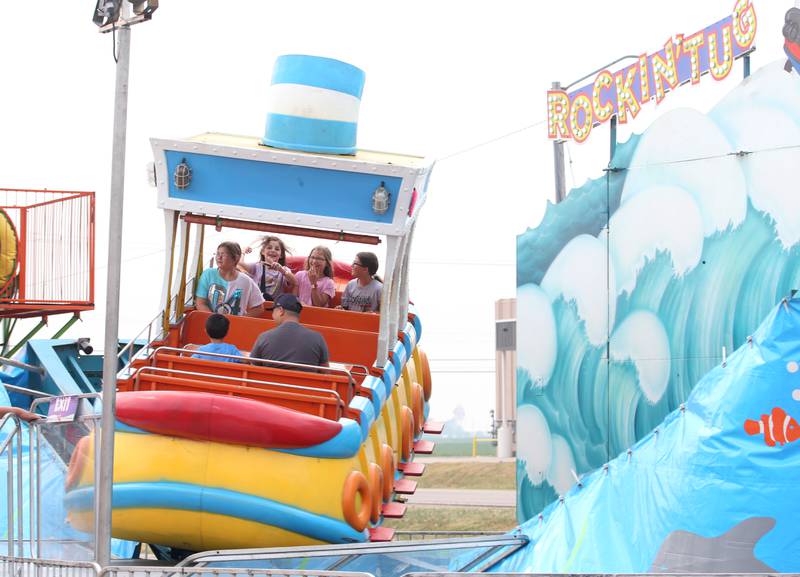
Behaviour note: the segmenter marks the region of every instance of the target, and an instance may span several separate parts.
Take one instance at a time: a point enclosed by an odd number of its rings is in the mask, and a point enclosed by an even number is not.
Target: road
[[[415,493],[409,496],[407,503],[414,506],[442,506],[465,507],[503,507],[514,508],[516,504],[516,490],[486,490],[464,489],[418,489]]]

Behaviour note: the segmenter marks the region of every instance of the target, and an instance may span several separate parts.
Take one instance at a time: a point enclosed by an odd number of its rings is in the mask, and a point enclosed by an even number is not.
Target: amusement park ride
[[[424,467],[413,462],[414,454],[431,452],[434,444],[420,437],[441,432],[442,426],[427,420],[432,380],[426,355],[418,345],[423,325],[408,296],[409,255],[416,219],[425,202],[432,162],[414,156],[356,150],[355,137],[364,73],[351,65],[326,58],[293,55],[278,58],[273,75],[272,104],[263,138],[208,133],[194,138],[152,140],[159,203],[167,228],[162,311],[136,338],[107,349],[102,384],[75,347],[66,353],[58,337],[31,350],[39,367],[16,391],[84,399],[72,404],[47,397],[51,416],[66,409],[73,420],[81,405],[92,404],[92,417],[103,410],[103,423],[70,440],[63,502],[71,529],[96,535],[98,550],[102,547],[103,507],[112,513],[104,535],[150,545],[167,559],[209,549],[310,545],[390,541],[394,530],[381,527],[382,519],[403,516],[406,506],[395,496],[413,493]],[[195,309],[194,299],[205,256],[204,227],[211,225],[374,245],[386,242],[380,314],[304,306],[299,321],[323,335],[330,352],[330,368],[283,362],[257,363],[247,357],[211,354],[212,360],[194,358],[191,350],[209,339],[203,329],[209,313]],[[77,193],[34,204],[45,193],[25,192],[11,208],[19,209],[18,225],[5,217],[6,242],[2,243],[8,299],[2,302],[7,315],[26,316],[91,309],[93,250],[92,195]],[[231,316],[226,341],[247,352],[260,334],[276,326],[269,301],[257,317]],[[104,495],[101,433],[113,433],[113,503]],[[53,211],[70,219],[53,228]],[[17,253],[25,266],[15,267]]]
[[[399,575],[413,571],[502,572],[762,572],[798,568],[796,466],[800,427],[791,414],[800,389],[793,381],[800,356],[800,300],[783,299],[737,351],[699,381],[695,390],[625,451],[579,476],[558,419],[588,399],[603,412],[589,433],[607,434],[602,394],[612,394],[610,367],[616,361],[638,379],[633,357],[612,359],[610,342],[582,343],[593,317],[574,321],[582,306],[545,290],[562,290],[544,268],[519,288],[519,324],[524,329],[525,305],[535,304],[535,336],[552,339],[550,373],[558,361],[597,388],[565,395],[551,383],[519,387],[527,416],[542,425],[520,443],[545,440],[554,457],[538,470],[520,460],[518,506],[535,508],[542,481],[569,482],[514,531],[504,535],[398,544],[382,521],[404,515],[404,500],[425,470],[413,457],[434,451],[425,434],[441,434],[442,425],[428,420],[432,373],[420,342],[424,323],[409,297],[409,255],[419,214],[426,202],[433,161],[421,157],[356,149],[355,140],[364,73],[350,64],[317,56],[287,55],[275,62],[264,137],[208,133],[190,138],[152,138],[157,203],[165,222],[165,257],[161,310],[133,339],[116,336],[118,303],[109,302],[105,352],[95,355],[86,342],[59,338],[94,302],[94,198],[93,193],[0,189],[0,317],[4,318],[1,403],[30,411],[0,413],[0,479],[8,499],[0,500],[0,525],[9,554],[0,558],[0,573],[55,567],[61,575],[164,575],[140,556],[144,544],[174,573],[340,575]],[[276,326],[270,305],[254,316],[229,315],[227,341],[245,354],[193,354],[208,338],[203,328],[210,314],[194,306],[207,247],[205,226],[386,246],[380,314],[305,306],[299,320],[323,336],[330,352],[330,367],[251,359],[247,353],[260,334]],[[690,37],[670,38],[664,48],[574,91],[557,87],[547,94],[548,127],[557,155],[564,139],[585,140],[594,126],[635,115],[641,105],[707,73],[721,79],[742,56],[747,77],[757,22],[751,1],[737,0],[731,15]],[[600,188],[592,183],[551,211],[581,246],[608,264],[607,253],[595,251],[612,212],[585,208],[631,181],[625,164]],[[124,1],[98,0],[94,21],[102,31],[119,31],[118,97],[127,83],[127,47],[131,25],[151,19],[158,0],[136,1],[128,18]],[[745,104],[760,97],[759,86],[774,87],[778,99],[798,93],[800,10],[788,12],[784,32],[788,65],[778,75],[747,79]],[[116,103],[111,229],[120,219],[124,145],[125,98]],[[757,236],[774,251],[772,222],[746,200],[751,233],[740,223],[729,226],[708,245],[742,234],[752,246]],[[53,315],[73,315],[50,340],[29,341]],[[10,337],[17,319],[40,318],[39,324],[13,346]],[[784,247],[775,261],[787,262],[780,289],[800,276]],[[764,151],[726,150],[735,163]],[[626,162],[639,144],[637,137],[621,146]],[[113,298],[119,271],[109,266],[109,293]],[[554,310],[572,335],[560,340]],[[633,318],[657,323],[653,311],[637,311]],[[521,247],[552,250],[552,238]],[[689,193],[669,191],[696,211]],[[121,241],[118,234],[109,247],[110,265]],[[538,367],[521,365],[523,375],[536,376]],[[672,159],[647,158],[652,165],[673,164]],[[551,474],[563,462],[571,476]],[[648,402],[632,384],[631,399]],[[31,412],[47,417],[24,424]]]
[[[382,518],[402,515],[403,505],[392,501],[393,494],[414,492],[415,483],[407,478],[423,472],[413,461],[413,454],[433,450],[419,435],[441,429],[425,421],[432,386],[426,356],[418,346],[423,324],[408,299],[408,250],[418,211],[424,204],[430,165],[421,158],[355,150],[348,137],[329,130],[331,121],[319,121],[322,127],[296,143],[297,126],[314,122],[272,108],[265,139],[211,133],[188,139],[153,140],[159,205],[166,213],[168,254],[162,331],[139,349],[133,341],[120,353],[129,360],[117,374],[113,536],[189,550],[390,540],[392,532],[378,527]],[[195,359],[185,348],[207,341],[203,328],[208,314],[190,306],[204,256],[203,231],[206,221],[217,227],[236,227],[376,244],[386,237],[387,255],[380,315],[305,306],[299,320],[322,334],[328,345],[333,367],[321,370],[292,363],[250,364],[246,358],[209,360]],[[357,100],[364,73],[344,63],[304,55],[280,57],[273,75],[273,91],[293,91],[294,101],[322,86],[341,100]],[[86,437],[77,449],[68,486],[67,505],[73,526],[89,531],[92,526],[93,464],[92,438]],[[256,318],[232,316],[226,341],[247,352],[259,334],[275,326],[268,309]]]

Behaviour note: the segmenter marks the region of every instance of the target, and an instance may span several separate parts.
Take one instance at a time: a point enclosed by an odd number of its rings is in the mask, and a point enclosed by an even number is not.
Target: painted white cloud
[[[606,342],[609,325],[613,326],[615,315],[616,299],[608,296],[616,294],[614,275],[609,276],[607,268],[607,248],[605,242],[590,235],[583,234],[575,237],[564,247],[551,264],[542,281],[541,285],[552,301],[562,295],[566,301],[576,302],[579,317],[584,321],[588,341],[594,346],[598,346]]]
[[[637,369],[640,390],[652,405],[661,398],[668,384],[671,364],[668,336],[659,318],[650,311],[639,310],[633,312],[624,319],[611,336],[610,349],[611,359],[618,361],[632,361]]]
[[[518,365],[526,369],[534,383],[542,386],[546,385],[549,380],[556,362],[557,354],[557,337],[556,324],[549,297],[540,287],[534,284],[527,284],[517,288],[517,359]]]
[[[791,115],[777,108],[748,106],[737,111],[726,107],[727,115],[720,120],[723,129],[738,150],[750,152],[740,160],[746,178],[748,191],[753,207],[768,214],[774,221],[777,235],[784,247],[788,248],[800,242],[800,192],[798,188],[798,170],[800,166],[800,128]]]
[[[572,487],[575,482],[573,474],[576,468],[573,455],[570,447],[566,440],[559,435],[552,435],[552,454],[550,466],[547,473],[547,480],[549,484],[553,486],[559,495],[563,495]]]
[[[704,240],[702,215],[694,197],[683,189],[672,186],[653,186],[628,199],[613,215],[609,224],[611,257],[618,294],[624,291],[631,293],[635,287],[638,274],[648,260],[652,260],[658,251],[668,251],[672,261],[675,275],[680,276],[688,272],[696,266],[701,258]],[[605,231],[600,237],[604,239]]]
[[[714,121],[700,112],[689,109],[676,109],[658,118],[642,135],[632,159],[623,189],[621,201],[625,203],[635,196],[657,185],[673,185],[688,191],[696,200],[702,214],[704,235],[709,236],[730,226],[737,227],[746,217],[747,199],[744,177],[737,158],[731,154],[735,149]]]
[[[709,117],[713,119],[724,132],[729,120],[741,114],[743,109],[762,108],[771,108],[782,111],[793,117],[795,123],[800,123],[800,76],[797,72],[787,73],[784,68],[785,59],[780,59],[758,69],[748,78],[728,93],[724,97],[709,113]]]
[[[545,480],[550,467],[552,452],[552,443],[550,431],[546,418],[538,407],[528,404],[518,406],[517,415],[517,458],[523,462],[529,481],[535,486],[539,486]]]

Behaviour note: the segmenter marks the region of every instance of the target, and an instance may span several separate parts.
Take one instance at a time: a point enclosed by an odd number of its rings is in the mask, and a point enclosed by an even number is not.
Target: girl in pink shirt
[[[305,270],[298,272],[295,276],[297,283],[296,293],[302,304],[321,307],[328,307],[335,294],[335,285],[333,279],[332,253],[326,246],[316,246],[311,252],[305,263]]]

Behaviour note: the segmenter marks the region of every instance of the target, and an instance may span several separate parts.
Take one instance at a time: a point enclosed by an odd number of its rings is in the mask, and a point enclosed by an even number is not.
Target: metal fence
[[[50,422],[44,419],[22,425],[15,415],[7,414],[0,421],[0,463],[5,466],[5,474],[0,477],[0,487],[6,490],[4,500],[6,533],[0,537],[0,551],[6,553],[8,558],[21,559],[26,556],[56,558],[60,557],[92,559],[94,546],[92,542],[43,533],[43,513],[51,526],[63,523],[57,516],[55,505],[42,493],[43,475],[43,450],[46,449],[47,461],[65,469],[81,437],[88,435],[95,426],[99,416],[87,410],[87,414],[80,415],[70,422]],[[40,405],[51,402],[55,397],[43,397],[34,400],[30,408],[35,411]],[[75,395],[79,399],[98,398],[99,394]],[[83,554],[75,557],[79,549]]]
[[[45,457],[51,464],[61,462],[66,467],[71,463],[81,441],[85,442],[92,432],[98,428],[101,415],[92,411],[90,401],[98,401],[103,396],[99,393],[87,393],[73,396],[79,403],[76,415],[73,420],[62,422],[51,419],[44,419],[32,422],[30,427],[33,432],[31,443],[31,453],[35,466],[31,473],[31,507],[36,513],[31,522],[33,540],[30,551],[31,556],[52,558],[93,559],[95,554],[94,534],[87,534],[81,540],[66,537],[59,528],[55,536],[51,533],[55,525],[61,527],[53,512],[53,497],[43,493]],[[58,397],[36,398],[31,405],[31,412],[54,401]],[[99,443],[93,444],[95,469],[92,484],[96,487],[97,467],[99,460]],[[83,537],[82,533],[74,532],[75,536]],[[48,526],[51,530],[49,535]]]
[[[227,566],[313,568],[312,574],[318,571],[366,571],[381,577],[397,577],[411,571],[435,571],[454,570],[480,572],[518,550],[530,541],[523,535],[501,535],[452,539],[405,542],[338,544],[332,545],[262,549],[210,551],[189,556],[178,565],[185,567],[223,567]]]
[[[23,478],[23,430],[19,418],[13,414],[6,414],[0,421],[0,459],[7,459],[6,477],[4,483],[6,502],[6,532],[5,539],[9,556],[16,554],[20,555],[24,554],[24,513],[23,502],[25,498]],[[33,519],[33,512],[31,512],[31,520]]]
[[[108,567],[99,572],[99,577],[167,577],[190,576],[201,576],[205,575],[223,577],[273,577],[375,577],[371,573],[315,570],[262,569],[248,568],[228,568],[166,567],[153,567],[132,566],[128,567]]]
[[[97,577],[100,572],[100,567],[94,563],[21,558],[17,557],[6,557],[0,556],[0,576],[7,577]]]
[[[332,571],[237,568],[205,568],[134,566],[110,566],[103,569],[95,563],[22,558],[0,556],[0,577],[155,577],[204,576],[227,577],[374,577],[371,573]]]
[[[605,577],[654,577],[657,573],[533,573],[498,573],[491,573],[492,577]],[[668,573],[660,575],[671,577],[800,577],[799,573]],[[463,572],[409,572],[396,577],[474,577],[475,573]]]
[[[136,566],[100,568],[97,564],[88,562],[57,561],[0,556],[0,577],[178,577],[201,576],[236,577],[376,577],[373,573],[361,572],[238,568],[162,567]],[[558,577],[652,577],[652,574],[621,574],[553,573],[549,574],[515,573],[492,573],[493,577],[541,577],[545,575],[558,575]],[[670,577],[770,577],[779,575],[783,577],[800,577],[798,573],[771,574],[767,573],[711,573],[707,574],[670,574]],[[452,572],[408,572],[396,577],[471,577],[476,573]]]

